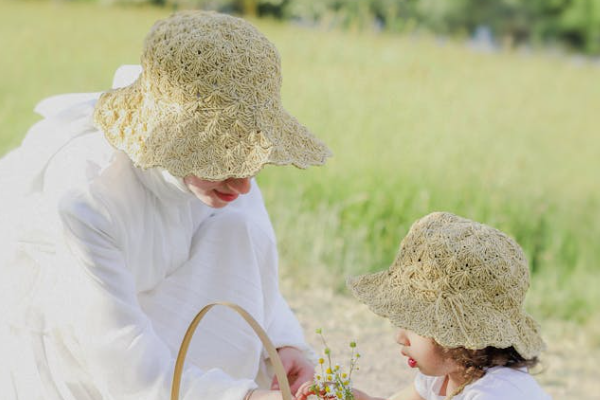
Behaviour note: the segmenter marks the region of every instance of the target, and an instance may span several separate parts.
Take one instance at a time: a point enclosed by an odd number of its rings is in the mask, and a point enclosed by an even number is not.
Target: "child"
[[[516,400],[540,400],[549,398],[527,371],[538,363],[537,356],[544,347],[536,322],[523,311],[523,301],[529,285],[529,271],[522,249],[514,240],[494,228],[447,213],[438,212],[430,214],[414,223],[401,246],[395,262],[388,270],[349,279],[348,285],[353,294],[377,314],[387,318],[399,328],[396,339],[409,366],[418,370],[414,385],[391,398],[395,400],[439,399]],[[306,399],[310,393],[310,382],[300,388],[296,396],[298,400]],[[356,389],[353,394],[357,400],[375,399]]]

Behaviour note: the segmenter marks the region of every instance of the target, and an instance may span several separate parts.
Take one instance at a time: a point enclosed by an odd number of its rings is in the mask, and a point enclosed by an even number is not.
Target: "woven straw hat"
[[[331,154],[329,149],[283,108],[280,96],[281,76],[279,55],[274,45],[251,25],[242,19],[211,12],[189,11],[177,13],[154,24],[145,40],[141,61],[143,72],[137,80],[129,86],[104,93],[96,105],[94,119],[113,146],[126,152],[136,165],[141,168],[162,167],[178,178],[193,174],[203,179],[216,181],[234,177],[239,178],[253,176],[267,163],[282,165],[292,164],[300,168],[323,164]]]
[[[519,354],[528,359],[538,355],[544,347],[537,323],[523,310],[523,301],[529,285],[529,272],[527,262],[520,246],[511,238],[494,228],[447,213],[436,212],[428,215],[414,223],[401,244],[399,252],[393,264],[388,270],[348,279],[348,286],[355,296],[375,313],[390,319],[394,325],[433,339],[446,348],[464,347],[470,349],[482,349],[489,346],[500,348],[514,347]]]

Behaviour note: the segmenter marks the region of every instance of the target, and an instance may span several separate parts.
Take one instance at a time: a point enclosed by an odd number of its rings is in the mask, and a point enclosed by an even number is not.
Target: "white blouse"
[[[41,103],[37,109],[45,118],[32,127],[22,145],[0,160],[0,247],[0,390],[3,398],[80,400],[115,399],[169,399],[175,357],[188,324],[203,305],[213,301],[230,301],[245,307],[266,330],[276,347],[291,345],[308,352],[300,326],[278,290],[276,239],[259,190],[253,180],[251,192],[222,209],[210,209],[189,192],[181,180],[159,169],[142,170],[134,167],[127,156],[111,147],[90,120],[97,94],[56,96]],[[259,340],[241,318],[229,310],[214,308],[202,321],[190,348],[182,381],[181,399],[240,400],[250,388],[270,385],[269,362]]]
[[[483,377],[466,386],[461,393],[452,398],[456,400],[551,400],[550,396],[544,392],[532,376],[525,369],[516,369],[505,367],[494,367],[489,369]],[[415,381],[415,388],[418,394],[425,400],[442,400],[447,397],[439,394],[445,379],[445,376],[427,376],[419,372],[416,376]]]

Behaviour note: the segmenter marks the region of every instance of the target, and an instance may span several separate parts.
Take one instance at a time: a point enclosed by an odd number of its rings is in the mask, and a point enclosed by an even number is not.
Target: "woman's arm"
[[[64,228],[64,236],[67,247],[64,266],[69,283],[66,287],[69,292],[70,303],[65,310],[69,315],[87,371],[93,376],[98,389],[113,399],[136,398],[155,400],[167,398],[171,387],[174,364],[174,357],[167,345],[155,332],[151,322],[138,303],[135,284],[132,274],[128,269],[121,248],[123,244],[117,238],[115,215],[98,200],[85,193],[70,195],[60,203],[60,213]],[[248,391],[256,385],[250,380],[235,380],[220,370],[203,371],[193,366],[186,366],[182,378],[181,399],[241,400]]]
[[[311,380],[314,374],[314,366],[307,358],[313,353],[311,348],[306,344],[300,324],[280,292],[278,282],[278,256],[274,231],[259,188],[253,179],[251,192],[227,207],[229,211],[237,210],[250,217],[252,225],[270,238],[270,245],[257,252],[257,260],[262,278],[264,300],[266,312],[265,329],[269,337],[278,351],[286,370],[292,391],[295,392],[299,386],[307,380]],[[274,377],[271,389],[279,389]]]

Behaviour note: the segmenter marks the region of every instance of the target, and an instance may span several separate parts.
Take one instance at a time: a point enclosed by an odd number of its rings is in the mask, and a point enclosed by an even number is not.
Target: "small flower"
[[[358,369],[356,364],[360,355],[355,352],[356,342],[350,342],[351,353],[350,358],[350,364],[348,373],[344,372],[339,364],[333,364],[330,350],[320,328],[315,331],[320,335],[324,348],[324,353],[326,357],[319,358],[318,362],[321,366],[321,370],[320,374],[315,374],[315,382],[311,388],[318,398],[322,400],[354,400],[351,385],[351,378],[353,370]]]

